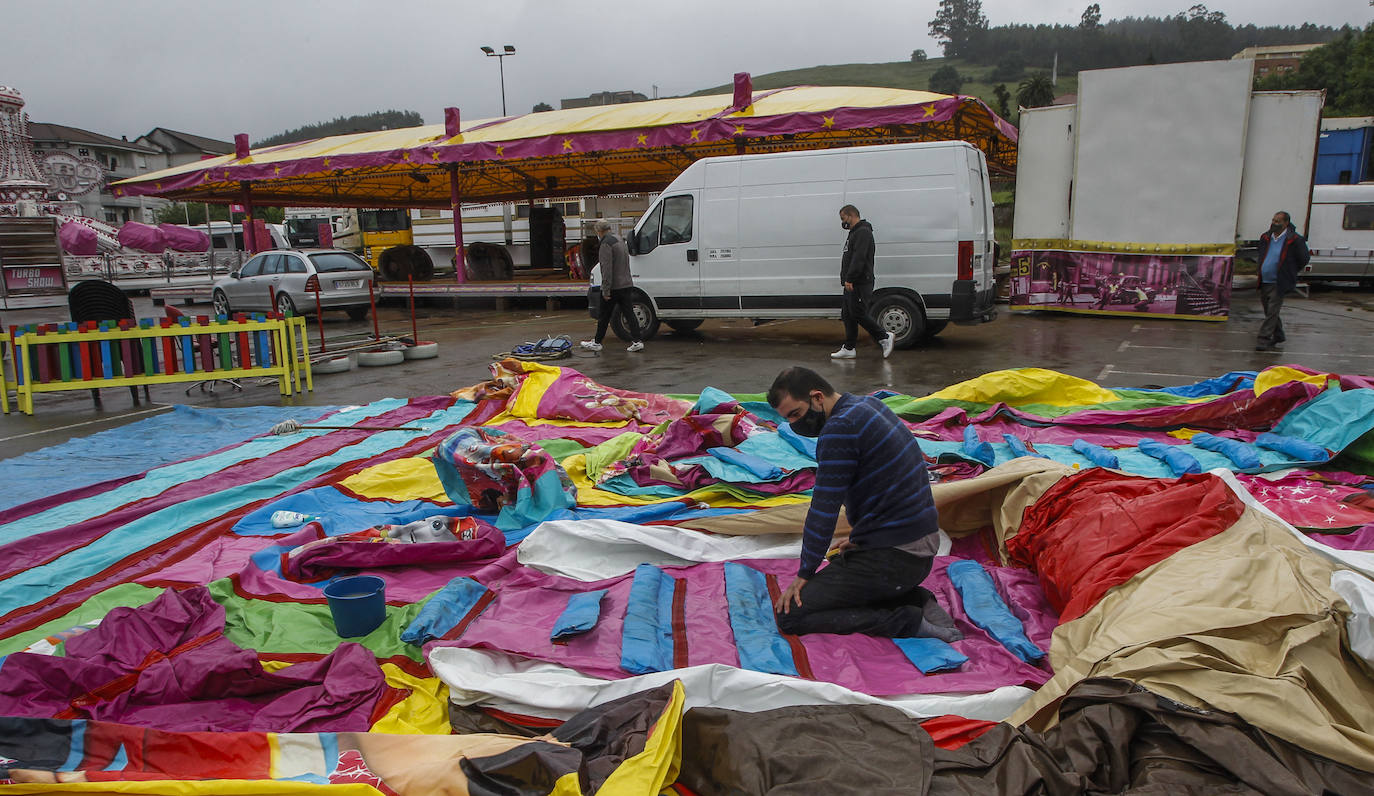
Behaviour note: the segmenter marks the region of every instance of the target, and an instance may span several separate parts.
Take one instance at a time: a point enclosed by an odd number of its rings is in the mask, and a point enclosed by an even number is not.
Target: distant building
[[[146,134],[138,138],[135,143],[162,151],[167,156],[169,168],[201,160],[208,157],[231,154],[235,151],[233,143],[177,131],[161,127],[157,127]]]
[[[648,97],[641,93],[630,90],[610,91],[598,92],[586,97],[564,99],[560,100],[560,109],[566,109],[646,101]]]
[[[114,197],[109,188],[110,182],[141,175],[168,167],[167,156],[155,147],[133,143],[124,138],[117,139],[79,128],[50,123],[30,122],[29,133],[40,168],[49,182],[51,195],[60,201],[80,204],[80,214],[116,226],[132,220],[152,224],[157,210],[167,204],[166,200],[154,197]]]
[[[1323,45],[1319,44],[1290,45],[1251,46],[1232,56],[1232,60],[1250,59],[1255,61],[1255,77],[1264,77],[1276,74],[1290,72],[1296,69],[1304,56],[1309,52]]]

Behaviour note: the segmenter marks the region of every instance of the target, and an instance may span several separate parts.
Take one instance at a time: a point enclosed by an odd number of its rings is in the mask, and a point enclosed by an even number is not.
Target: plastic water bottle
[[[274,512],[271,516],[271,523],[274,528],[287,528],[300,525],[319,518],[298,512],[285,510],[280,510]]]

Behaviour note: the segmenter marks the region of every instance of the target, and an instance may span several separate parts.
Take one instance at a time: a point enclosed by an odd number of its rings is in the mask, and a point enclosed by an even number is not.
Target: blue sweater
[[[914,437],[889,408],[872,396],[859,397],[846,393],[838,399],[819,436],[817,450],[818,470],[810,508],[805,524],[799,576],[810,579],[820,565],[832,541],[840,507],[844,507],[852,529],[850,539],[859,548],[893,547],[907,544],[938,530],[937,517],[922,451]]]

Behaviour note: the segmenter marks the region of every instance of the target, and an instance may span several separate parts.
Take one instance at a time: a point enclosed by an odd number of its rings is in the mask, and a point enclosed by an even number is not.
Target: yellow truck
[[[417,281],[429,280],[434,274],[434,265],[424,250],[414,246],[409,211],[402,209],[342,209],[331,211],[330,216],[333,220],[333,247],[355,252],[366,261],[386,280],[403,280],[411,273]]]

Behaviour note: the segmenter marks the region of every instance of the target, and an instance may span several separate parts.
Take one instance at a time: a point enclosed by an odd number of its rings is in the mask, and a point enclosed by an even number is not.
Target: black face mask
[[[851,224],[847,221],[842,221],[841,224],[842,229],[847,230],[851,229]]]
[[[1271,225],[1270,231],[1272,235],[1276,236],[1280,234],[1285,230],[1286,230],[1286,226],[1275,225]]]
[[[810,407],[805,415],[789,424],[792,430],[801,436],[810,437],[818,437],[827,419],[824,411]]]

